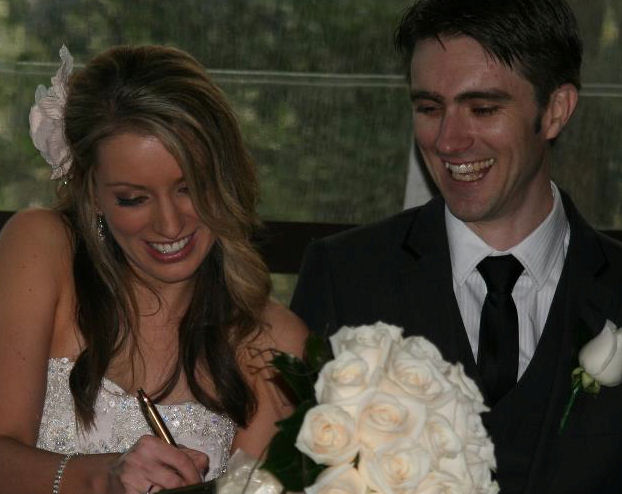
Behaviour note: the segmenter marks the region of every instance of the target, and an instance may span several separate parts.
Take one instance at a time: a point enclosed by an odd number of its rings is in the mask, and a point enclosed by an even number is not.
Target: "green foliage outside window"
[[[412,130],[408,94],[402,65],[392,46],[392,32],[411,0],[0,0],[0,209],[12,210],[38,204],[51,204],[55,186],[48,181],[49,170],[30,142],[27,118],[37,84],[48,84],[58,65],[58,49],[65,42],[79,65],[111,45],[155,43],[171,45],[187,50],[202,62],[229,98],[238,116],[247,145],[258,165],[262,190],[261,214],[265,219],[351,223],[369,222],[397,212],[402,208]],[[588,220],[601,229],[622,229],[622,19],[622,3],[618,0],[571,0],[585,37],[584,88],[576,115],[555,146],[554,179],[573,196]],[[283,293],[291,289],[292,279],[276,281]]]

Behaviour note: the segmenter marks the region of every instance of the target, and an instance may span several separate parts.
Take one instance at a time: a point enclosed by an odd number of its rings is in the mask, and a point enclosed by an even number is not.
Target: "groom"
[[[570,393],[570,378],[580,347],[599,332],[607,319],[622,324],[622,246],[592,230],[579,214],[569,197],[551,181],[551,146],[573,114],[578,100],[582,46],[573,14],[563,0],[420,0],[406,13],[396,34],[396,43],[410,63],[409,81],[414,119],[414,137],[427,168],[442,196],[384,221],[318,241],[308,248],[291,306],[313,330],[331,333],[341,326],[371,323],[380,320],[403,327],[406,335],[419,333],[437,345],[447,360],[462,362],[468,374],[479,384],[491,409],[485,421],[495,443],[498,466],[497,477],[503,493],[622,493],[622,386],[601,389],[599,396],[579,395],[562,434],[557,429]],[[494,278],[504,278],[496,288]]]

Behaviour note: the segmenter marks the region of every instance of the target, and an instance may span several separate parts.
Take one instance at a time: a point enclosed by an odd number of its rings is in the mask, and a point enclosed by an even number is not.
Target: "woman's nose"
[[[155,212],[154,219],[154,230],[165,237],[171,239],[176,239],[182,233],[184,226],[184,215],[182,210],[173,201],[167,200],[159,203]]]

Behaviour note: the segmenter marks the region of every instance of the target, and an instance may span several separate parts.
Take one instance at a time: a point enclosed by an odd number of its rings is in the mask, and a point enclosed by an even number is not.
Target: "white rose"
[[[305,488],[305,494],[365,494],[368,488],[359,473],[351,464],[347,463],[329,468],[323,471],[317,478],[315,482],[312,486]]]
[[[317,463],[329,465],[335,465],[353,460],[357,453],[359,447],[355,429],[355,424],[350,415],[338,406],[329,404],[321,404],[307,411],[295,443],[296,447],[303,453],[311,458]]]
[[[451,457],[440,457],[438,463],[436,470],[444,472],[449,474],[460,482],[464,486],[466,487],[465,491],[468,491],[473,485],[473,481],[469,471],[465,456],[462,452]]]
[[[484,439],[488,438],[488,434],[483,424],[482,419],[480,415],[476,413],[469,413],[467,417],[467,437],[469,440],[475,438],[480,439]]]
[[[467,453],[467,464],[469,472],[474,484],[480,489],[480,492],[498,492],[499,488],[497,484],[492,480],[490,467],[488,463],[484,461],[469,461],[470,456]]]
[[[424,359],[431,360],[437,368],[443,372],[451,365],[448,362],[444,360],[440,352],[436,346],[424,337],[418,336],[411,336],[404,339],[402,346],[402,348],[413,356],[418,359]]]
[[[473,485],[455,476],[448,472],[442,471],[432,471],[420,483],[414,494],[469,494],[478,492]]]
[[[451,384],[444,376],[433,360],[426,358],[416,357],[402,347],[392,352],[387,363],[387,377],[396,384],[406,393],[428,403],[440,399],[444,400],[450,398],[445,396],[452,388]]]
[[[460,362],[454,365],[450,365],[445,374],[449,382],[455,385],[468,399],[474,403],[476,412],[480,413],[484,411],[488,411],[488,409],[484,404],[484,399],[477,385],[464,371],[463,365]]]
[[[337,357],[344,351],[348,350],[356,354],[367,362],[370,372],[374,372],[378,367],[383,367],[391,349],[393,344],[401,340],[402,329],[395,326],[391,326],[381,322],[368,326],[350,327],[344,326],[329,338],[333,353]]]
[[[453,430],[463,442],[466,440],[469,434],[469,416],[473,407],[469,401],[465,400],[461,393],[455,391],[453,400],[449,400],[441,406],[433,409],[433,412],[443,416],[449,423]]]
[[[584,370],[600,384],[606,386],[616,386],[622,382],[622,328],[617,328],[613,322],[607,320],[601,332],[584,346],[579,353],[579,363]]]
[[[472,414],[468,416],[468,421],[467,443],[465,447],[465,456],[468,467],[472,477],[477,485],[488,485],[491,481],[491,470],[496,470],[496,459],[494,453],[494,446],[483,425],[481,418],[478,414]]]
[[[483,462],[488,470],[496,470],[496,458],[494,454],[494,445],[489,438],[482,438],[478,440],[471,439],[465,447],[467,462],[469,464],[473,464]]]
[[[277,479],[269,472],[258,467],[259,460],[253,457],[242,450],[237,449],[234,454],[230,457],[227,470],[225,474],[217,479],[217,489],[218,494],[239,494],[243,492],[245,494],[279,494],[283,491],[283,487]]]
[[[359,461],[359,470],[363,478],[370,487],[383,494],[389,494],[405,492],[414,492],[417,486],[430,470],[431,460],[428,452],[409,438],[403,438],[391,443],[383,444],[374,451],[367,449],[362,449]]]
[[[315,385],[315,390],[316,398],[319,403],[337,403],[354,398],[358,398],[362,393],[370,389],[370,370],[366,361],[350,351],[346,350],[339,354],[336,359],[327,362],[321,370]]]
[[[378,447],[383,444],[405,436],[413,440],[417,439],[425,423],[426,417],[426,408],[424,404],[412,398],[404,396],[397,396],[380,392],[374,392],[363,399],[358,412],[358,436],[361,443],[370,448]]]
[[[454,457],[463,450],[463,443],[444,416],[436,414],[431,414],[428,418],[425,424],[421,438],[421,441],[436,459],[444,456],[450,457]]]

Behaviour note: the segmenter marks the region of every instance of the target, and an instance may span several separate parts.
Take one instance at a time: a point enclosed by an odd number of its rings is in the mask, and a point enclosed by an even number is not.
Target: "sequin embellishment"
[[[151,433],[135,397],[129,395],[113,382],[104,377],[95,406],[95,426],[87,431],[79,427],[75,417],[73,400],[69,387],[69,375],[74,363],[67,358],[51,358],[48,363],[47,388],[37,447],[64,454],[75,452],[86,454],[116,452],[123,452],[130,448],[140,436]],[[179,444],[205,452],[209,455],[211,468],[206,480],[220,476],[225,471],[232,442],[236,429],[231,419],[208,410],[196,401],[173,405],[156,405],[173,436]]]

